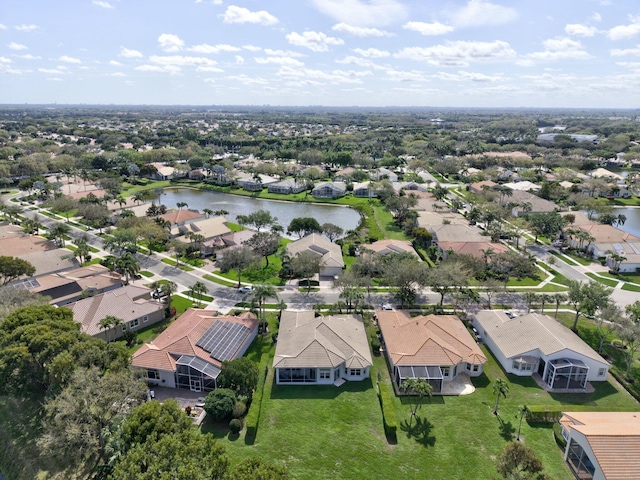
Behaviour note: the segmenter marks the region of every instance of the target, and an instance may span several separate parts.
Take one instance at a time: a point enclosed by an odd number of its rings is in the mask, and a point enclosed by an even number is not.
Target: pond
[[[640,208],[627,207],[623,207],[619,208],[617,207],[612,211],[616,216],[621,214],[625,216],[627,221],[622,225],[618,225],[617,227],[626,232],[636,236],[640,238]]]
[[[238,215],[246,215],[259,210],[266,210],[278,219],[278,223],[286,230],[292,219],[299,217],[311,217],[316,219],[320,224],[331,223],[341,227],[344,231],[356,229],[360,220],[360,216],[358,212],[350,208],[331,204],[312,204],[297,202],[287,202],[234,195],[206,190],[202,190],[183,188],[166,189],[161,199],[161,203],[170,207],[175,207],[179,201],[187,204],[189,209],[195,209],[202,212],[205,207],[214,211],[219,210],[225,210],[229,212],[226,217],[229,221],[236,222]]]

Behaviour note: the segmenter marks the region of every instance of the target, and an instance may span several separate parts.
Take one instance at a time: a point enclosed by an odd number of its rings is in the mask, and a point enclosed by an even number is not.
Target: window
[[[139,324],[139,319],[135,318],[137,319],[132,320],[129,325],[129,328],[136,328]]]
[[[466,365],[466,369],[467,371],[471,371],[473,366],[472,365],[472,364],[467,363]]]
[[[331,378],[331,370],[329,369],[323,369],[323,368],[319,370],[319,379],[324,380],[330,380]]]
[[[148,315],[145,315],[143,318],[143,323],[149,322],[148,321]]]
[[[361,374],[361,370],[359,369],[350,369],[350,376],[360,376]]]
[[[598,371],[598,376],[601,377],[606,375],[607,369],[605,368],[600,368]]]
[[[479,370],[479,365],[473,365],[473,372],[478,372]]]
[[[512,368],[515,370],[520,370],[520,362],[518,361],[513,361]]]
[[[446,366],[447,367],[441,367],[442,374],[444,377],[448,377],[450,373],[450,367]]]
[[[159,380],[160,378],[158,370],[150,369],[148,370],[147,371],[147,378],[151,380]]]

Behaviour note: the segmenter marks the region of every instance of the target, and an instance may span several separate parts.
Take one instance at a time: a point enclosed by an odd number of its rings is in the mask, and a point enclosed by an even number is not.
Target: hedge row
[[[266,363],[263,365],[261,360],[261,375],[259,375],[258,383],[254,392],[250,408],[245,418],[246,430],[246,436],[250,438],[254,439],[256,435],[259,421],[264,388],[265,383],[265,379],[268,375],[269,368]]]
[[[528,407],[531,413],[528,415],[527,419],[528,423],[551,423],[558,422],[562,416],[562,411],[573,412],[606,411],[630,411],[629,408],[604,407],[600,407],[592,405],[553,405],[549,406],[541,405],[533,405]]]
[[[552,429],[553,427],[553,432],[555,440],[559,447],[560,447],[564,450],[566,447],[567,443],[565,439],[562,435],[562,425],[559,423],[554,423]]]
[[[398,424],[395,412],[393,406],[393,399],[386,384],[379,381],[377,383],[380,402],[383,416],[383,420],[385,432],[388,437],[395,439],[397,431]]]

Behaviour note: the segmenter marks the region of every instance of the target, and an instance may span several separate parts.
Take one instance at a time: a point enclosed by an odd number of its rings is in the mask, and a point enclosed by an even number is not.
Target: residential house
[[[30,293],[51,297],[50,304],[60,306],[76,301],[85,296],[92,296],[122,287],[122,280],[120,275],[114,272],[110,272],[106,267],[99,265],[90,265],[60,272],[44,275],[13,283],[14,287],[25,287]]]
[[[266,186],[278,182],[278,179],[270,176],[261,174],[257,175],[253,175],[245,172],[241,172],[235,180],[237,185],[241,188],[248,191],[259,191]]]
[[[433,204],[434,207],[438,206],[438,211],[418,211],[418,215],[415,220],[415,226],[425,228],[430,231],[432,227],[436,227],[444,224],[467,225],[469,224],[468,220],[463,217],[462,215],[448,211],[448,207],[446,205],[442,205],[446,210],[440,210],[440,204]]]
[[[82,332],[104,340],[121,338],[126,330],[138,330],[162,321],[165,317],[165,305],[159,301],[151,299],[151,290],[145,287],[128,285],[123,287],[77,301],[66,306],[73,311],[74,321],[80,324]],[[101,327],[100,323],[106,316],[113,316],[123,321],[122,325],[117,328],[106,329]]]
[[[347,190],[345,182],[320,182],[313,188],[312,192],[312,196],[318,198],[338,198],[344,196]]]
[[[216,249],[224,248],[225,244],[221,239],[222,236],[231,232],[230,228],[226,225],[227,219],[222,216],[216,216],[206,219],[190,222],[172,229],[172,235],[182,235],[175,238],[184,243],[195,243],[192,235],[201,235],[202,239],[198,242],[202,254],[207,255],[213,254]]]
[[[239,230],[241,231],[233,232],[229,233],[220,237],[220,239],[224,245],[220,250],[216,250],[216,261],[220,261],[224,256],[228,252],[232,250],[240,247],[255,235],[258,233],[253,230]]]
[[[337,171],[334,175],[334,179],[337,181],[346,181],[351,179],[352,174],[356,172],[357,170],[353,167],[347,167]]]
[[[638,244],[640,238],[610,225],[591,223],[593,224],[573,225],[565,229],[564,234],[570,247],[575,248],[586,248],[586,251],[595,258],[606,257],[609,251],[624,253],[625,251],[637,253],[635,245],[622,246],[625,244]],[[575,232],[584,232],[591,237],[591,241],[587,243],[580,239],[579,234],[571,234],[571,229]]]
[[[433,239],[432,243],[437,244],[441,242],[487,242],[488,238],[487,236],[483,236],[478,228],[459,224],[441,224],[430,227],[429,230],[433,235]]]
[[[371,180],[378,181],[383,179],[387,179],[391,182],[394,183],[398,181],[398,175],[392,171],[383,167],[381,167],[371,172],[370,177]]]
[[[411,192],[412,191],[424,192],[428,192],[428,188],[427,184],[424,184],[413,181],[408,182],[396,182],[392,183],[394,191],[399,192],[403,190]]]
[[[320,384],[334,384],[338,386],[347,381],[361,381],[368,378],[372,361],[366,330],[361,315],[349,315],[315,316],[314,311],[298,311],[284,310],[281,316],[278,333],[278,338],[273,363],[277,384],[299,385]]]
[[[460,255],[469,255],[475,258],[484,258],[487,252],[491,251],[495,254],[505,253],[510,250],[504,245],[500,243],[487,241],[479,242],[471,241],[467,242],[445,241],[440,241],[437,243],[439,252],[444,259],[450,254],[453,253]]]
[[[178,209],[180,210],[172,209],[166,213],[159,216],[162,220],[169,222],[172,227],[177,226],[181,226],[187,223],[202,219],[204,219],[205,216],[197,211],[185,209],[186,210]]]
[[[426,379],[433,388],[434,393],[447,394],[447,383],[464,374],[473,377],[481,375],[487,359],[478,345],[460,319],[454,315],[432,315],[412,317],[407,311],[385,310],[377,310],[376,315],[382,337],[384,350],[388,360],[394,382],[400,389],[404,380],[412,378]]]
[[[559,206],[553,202],[541,198],[531,193],[517,190],[511,192],[511,195],[505,195],[501,197],[501,204],[506,205],[510,203],[514,205],[512,209],[512,214],[517,217],[531,213],[547,213],[559,210]]]
[[[299,193],[307,189],[307,184],[306,180],[300,179],[289,178],[284,180],[277,182],[269,184],[267,187],[269,193],[288,194],[294,194]]]
[[[159,163],[152,163],[151,166],[155,167],[156,171],[153,175],[153,179],[158,180],[169,180],[176,176],[176,169],[173,167]]]
[[[486,344],[506,372],[521,376],[538,376],[548,390],[565,390],[569,389],[584,390],[588,381],[606,381],[610,365],[606,360],[569,329],[556,320],[544,314],[532,313],[513,317],[500,310],[484,310],[474,314],[473,323]]]
[[[353,193],[352,191],[354,197],[365,198],[376,198],[378,195],[378,191],[376,188],[374,183],[370,181],[364,182],[358,182],[353,184]]]
[[[564,458],[573,474],[578,479],[591,480],[630,480],[640,478],[640,415],[636,412],[564,412],[560,422],[562,426],[562,435],[567,443],[565,449]]]
[[[383,239],[370,244],[359,245],[360,251],[371,251],[379,255],[386,255],[394,253],[408,253],[420,259],[411,242],[412,241],[405,240]]]
[[[217,378],[220,373],[222,362],[234,360],[244,354],[257,334],[259,321],[253,313],[246,312],[238,316],[220,316],[211,311],[191,308],[186,311],[150,343],[145,344],[133,354],[132,366],[145,369],[149,383],[165,387],[188,389],[195,392],[210,391],[217,388]]]
[[[474,194],[478,194],[482,193],[486,189],[493,189],[499,184],[489,180],[473,183],[468,186],[468,191]]]
[[[506,183],[501,186],[511,189],[515,191],[536,191],[534,192],[540,191],[542,187],[536,184],[529,181],[520,181],[518,182]]]
[[[336,244],[319,234],[313,233],[293,242],[287,244],[285,248],[288,255],[292,257],[302,252],[310,252],[322,258],[322,268],[319,274],[320,277],[335,277],[341,273],[345,266],[340,245]]]

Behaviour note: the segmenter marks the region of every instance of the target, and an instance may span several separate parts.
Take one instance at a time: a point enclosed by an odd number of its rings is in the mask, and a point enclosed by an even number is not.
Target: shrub
[[[222,363],[221,372],[217,380],[219,385],[225,388],[233,389],[237,394],[246,396],[250,399],[258,383],[259,371],[258,365],[246,357],[241,357],[231,361],[226,361]]]
[[[561,424],[557,422],[553,424],[553,430],[554,436],[556,443],[563,449],[567,448],[566,447],[567,443],[565,439],[562,435],[562,426]]]
[[[233,409],[232,413],[232,417],[235,419],[242,417],[246,412],[247,410],[246,403],[241,401],[237,401]]]
[[[268,365],[265,363],[260,373],[257,386],[254,393],[250,407],[245,419],[246,421],[246,437],[255,438],[259,420],[264,387],[265,383],[265,378],[268,374]],[[269,358],[268,354],[262,356],[265,357]]]
[[[235,418],[230,421],[229,426],[230,432],[235,435],[239,434],[243,427],[243,421],[239,419]]]
[[[231,416],[237,401],[236,394],[232,389],[220,388],[209,393],[205,400],[204,410],[215,420],[222,420]]]
[[[375,354],[379,354],[380,352],[381,345],[380,340],[376,335],[372,335],[371,338],[371,345],[372,349]]]
[[[392,398],[387,385],[381,382],[378,382],[379,399],[380,401],[382,411],[384,427],[386,435],[392,439],[395,439],[397,430],[397,424],[398,424],[395,412],[393,408]]]

